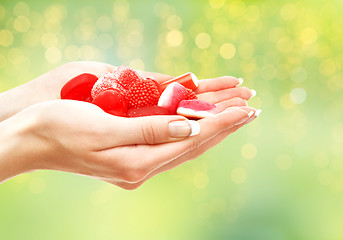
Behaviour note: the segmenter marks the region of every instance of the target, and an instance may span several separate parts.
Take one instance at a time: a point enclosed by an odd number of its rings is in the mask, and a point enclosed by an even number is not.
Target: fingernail
[[[251,90],[251,94],[252,94],[250,98],[250,99],[254,97],[255,95],[256,97],[256,90],[252,89]]]
[[[180,120],[176,121],[173,121],[169,123],[169,131],[170,137],[175,138],[182,138],[199,134],[200,130],[200,126],[198,122],[191,120]]]
[[[248,114],[249,119],[254,113],[254,111],[250,111]]]
[[[256,109],[255,116],[256,117],[258,117],[262,111],[263,110],[259,109],[257,111]]]
[[[190,123],[191,128],[191,132],[190,136],[194,136],[199,134],[200,132],[200,125],[197,121],[193,120],[188,120],[189,125]]]
[[[235,86],[237,87],[239,86],[242,85],[243,81],[244,81],[243,78],[238,78],[239,83]]]

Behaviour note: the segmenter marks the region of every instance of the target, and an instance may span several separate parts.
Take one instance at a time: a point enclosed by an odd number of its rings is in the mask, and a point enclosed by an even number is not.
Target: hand
[[[51,100],[60,99],[60,91],[64,84],[72,78],[82,73],[91,73],[98,76],[104,73],[113,71],[116,67],[108,64],[98,62],[86,61],[81,61],[79,62],[71,62],[63,65],[21,86],[0,94],[0,121],[12,116],[27,107],[37,103]],[[216,106],[222,110],[228,105],[244,106],[247,103],[243,100],[247,100],[253,95],[249,89],[242,87],[236,87],[239,83],[238,79],[231,77],[221,77],[212,79],[200,80],[199,87],[196,92],[199,98],[218,105]],[[172,78],[171,76],[155,73],[139,71],[143,76],[152,78],[160,82],[162,82]]]
[[[172,136],[169,127],[169,123],[175,121],[185,121],[182,116],[155,116],[136,118],[121,118],[104,113],[101,109],[94,105],[85,102],[62,100],[56,100],[34,105],[24,110],[12,117],[0,123],[1,136],[0,141],[3,147],[0,152],[0,182],[21,173],[41,169],[47,169],[63,171],[90,176],[106,181],[126,189],[135,189],[156,174],[165,171],[196,157],[224,139],[228,135],[232,133],[254,117],[247,114],[255,110],[248,107],[234,107],[223,111],[218,115],[197,121],[201,128],[200,135],[187,137],[190,133],[190,129],[186,129],[186,133],[178,137]]]

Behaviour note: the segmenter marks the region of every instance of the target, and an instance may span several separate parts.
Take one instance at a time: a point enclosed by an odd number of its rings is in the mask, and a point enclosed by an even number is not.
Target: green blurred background
[[[102,61],[117,65],[125,64],[138,69],[176,75],[191,71],[201,78],[231,75],[244,78],[244,85],[257,90],[257,96],[249,102],[252,107],[264,109],[259,118],[198,159],[152,179],[136,190],[129,191],[89,178],[61,172],[41,171],[16,177],[0,186],[0,239],[129,239],[167,240],[171,239],[294,240],[343,240],[343,119],[342,115],[343,61],[343,0],[259,0],[202,0],[130,1],[125,0],[103,1],[37,1],[0,0],[0,92],[4,91],[24,83],[68,61],[81,60]]]

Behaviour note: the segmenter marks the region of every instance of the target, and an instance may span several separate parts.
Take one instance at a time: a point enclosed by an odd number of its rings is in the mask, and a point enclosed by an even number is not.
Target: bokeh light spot
[[[300,36],[300,40],[301,39],[303,43],[308,44],[314,43],[317,39],[318,35],[317,31],[313,28],[309,27],[310,28],[306,28],[301,32]]]
[[[112,28],[112,19],[108,16],[100,16],[96,21],[96,27],[102,32],[107,32],[111,30]]]
[[[23,61],[25,57],[21,49],[17,48],[13,48],[9,50],[8,55],[8,61],[13,64],[16,65],[21,64]]]
[[[248,20],[252,22],[253,22],[257,21],[260,17],[260,10],[257,6],[253,5],[249,6],[246,10],[246,15],[245,15],[247,19]]]
[[[245,182],[247,178],[247,173],[245,169],[243,168],[237,168],[233,169],[231,173],[231,177],[232,181],[238,184],[241,184]]]
[[[294,104],[290,99],[289,96],[289,94],[283,94],[280,98],[280,104],[282,108],[286,109],[290,109],[294,108],[295,105]]]
[[[15,6],[13,10],[14,15],[18,17],[21,16],[29,16],[30,14],[30,8],[27,4],[27,3],[21,1],[19,2],[15,5]]]
[[[230,4],[228,5],[229,15],[231,16],[235,16],[237,17],[242,15],[243,13],[244,15],[245,10],[246,6],[245,8],[245,3],[242,1],[239,0],[235,1],[230,1]]]
[[[284,37],[280,38],[277,42],[277,49],[282,53],[289,53],[293,48],[294,44],[294,40],[288,37]]]
[[[98,56],[97,50],[94,46],[90,45],[84,45],[80,47],[80,58],[86,60],[97,60],[97,54]]]
[[[30,28],[31,24],[28,18],[27,18],[23,16],[18,16],[20,17],[16,18],[13,24],[13,28],[18,32],[19,32],[23,33],[28,31]]]
[[[236,52],[236,49],[234,45],[230,43],[227,43],[223,44],[220,48],[219,52],[221,56],[225,59],[231,59],[235,56]]]
[[[201,49],[205,49],[209,47],[211,43],[211,39],[210,35],[204,32],[201,33],[200,33],[196,36],[195,40],[195,44]]]
[[[209,0],[209,3],[212,8],[220,8],[225,4],[225,0]]]
[[[0,20],[2,20],[6,15],[6,9],[2,6],[0,4]]]
[[[67,11],[64,5],[58,4],[56,5],[52,5],[47,8],[44,12],[44,15],[47,20],[55,22],[59,22],[67,16]]]
[[[229,24],[227,19],[223,17],[219,17],[215,19],[213,23],[213,28],[214,32],[221,34],[227,33]]]
[[[112,14],[112,18],[117,22],[122,22],[126,20],[128,18],[130,10],[130,4],[125,0],[120,0],[118,1],[114,1]]]
[[[257,149],[255,145],[250,143],[246,143],[248,144],[244,144],[241,149],[241,153],[244,158],[248,159],[252,159],[256,156],[257,152]]]
[[[276,74],[277,74],[277,70],[273,65],[267,64],[268,65],[264,65],[261,70],[261,75],[264,79],[269,80],[273,80],[271,79],[275,78]]]
[[[138,58],[131,60],[129,64],[129,68],[130,67],[134,69],[141,70],[143,71],[145,69],[145,65],[143,60]]]
[[[48,48],[45,52],[45,57],[47,61],[54,64],[59,62],[60,61],[61,61],[62,54],[59,48],[55,47],[50,47],[52,48]]]
[[[294,19],[297,15],[298,10],[296,6],[292,3],[289,3],[285,5],[281,8],[280,13],[281,17],[285,20],[290,20]]]
[[[183,34],[178,30],[173,30],[169,32],[166,37],[166,41],[169,46],[175,47],[180,45],[183,41]]]
[[[58,40],[56,35],[52,33],[47,33],[43,35],[41,39],[42,44],[45,48],[56,47],[58,43]]]
[[[0,31],[0,45],[7,47],[9,46],[13,43],[14,39],[13,34],[9,31],[5,29]]]
[[[78,47],[74,45],[70,45],[66,47],[64,53],[66,58],[70,61],[74,61],[79,59],[80,55],[80,51]]]
[[[329,76],[335,73],[336,71],[336,65],[335,61],[331,60],[333,59],[328,59],[323,61],[322,61],[319,66],[319,70],[321,74],[325,76]]]
[[[203,189],[207,187],[209,182],[209,179],[207,175],[203,173],[199,172],[195,174],[193,178],[193,182],[196,188],[197,187],[199,189]]]
[[[172,15],[167,18],[166,25],[169,30],[180,29],[182,26],[182,20],[179,16],[175,15]]]
[[[306,91],[302,88],[295,88],[292,90],[291,91],[289,96],[291,101],[296,104],[300,104],[304,102],[306,100],[307,96],[307,95]]]

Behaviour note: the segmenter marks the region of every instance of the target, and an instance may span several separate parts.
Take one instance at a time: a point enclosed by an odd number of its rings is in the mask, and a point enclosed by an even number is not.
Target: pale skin
[[[93,104],[69,100],[59,100],[59,93],[61,88],[68,80],[77,75],[86,72],[99,76],[103,73],[112,71],[115,67],[103,63],[93,62],[72,62],[55,69],[21,86],[0,94],[0,145],[0,183],[17,175],[28,172],[43,169],[63,171],[93,177],[110,183],[125,189],[135,189],[154,176],[196,158],[254,119],[255,109],[248,106],[246,101],[251,98],[252,92],[246,87],[236,87],[240,81],[233,77],[224,77],[201,80],[196,93],[199,98],[215,104],[221,112],[213,117],[208,117],[198,121],[201,130],[198,135],[189,137],[190,129],[178,136],[172,136],[169,126],[170,121],[185,121],[185,117],[177,116],[153,116],[137,118],[125,118],[109,115]],[[153,78],[160,82],[170,79],[170,76],[156,73],[141,72],[144,76]]]

